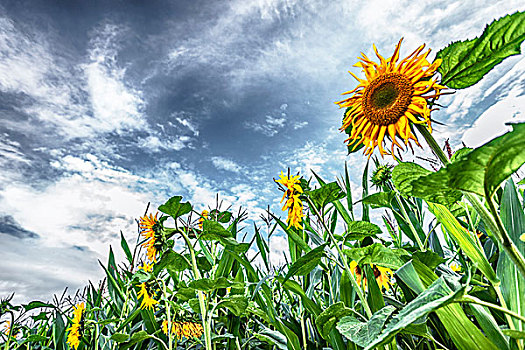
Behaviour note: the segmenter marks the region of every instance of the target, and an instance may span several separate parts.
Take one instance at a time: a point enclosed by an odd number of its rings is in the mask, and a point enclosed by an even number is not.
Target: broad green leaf
[[[354,291],[350,279],[348,272],[345,270],[343,270],[340,281],[339,288],[339,293],[341,301],[348,307],[353,307],[353,295]]]
[[[521,12],[517,12],[494,21],[486,27],[483,33],[479,38],[463,41],[454,42],[437,53],[436,58],[444,60],[438,69],[442,76],[441,83],[453,89],[462,89],[473,85],[476,83],[495,66],[511,55],[516,55],[520,53],[520,46],[525,38],[525,13]]]
[[[179,288],[175,295],[179,301],[187,301],[191,299],[196,298],[196,293],[194,288],[184,287],[179,287]]]
[[[453,162],[438,171],[411,181],[412,189],[416,191],[413,195],[417,196],[425,193],[445,191],[453,189],[475,193],[481,195],[492,196],[502,182],[517,170],[525,163],[525,154],[522,143],[525,138],[525,123],[512,124],[513,130],[467,153],[460,156]]]
[[[467,256],[472,260],[491,283],[495,284],[499,284],[499,280],[485,255],[485,254],[482,248],[477,242],[475,237],[464,228],[450,212],[447,208],[439,204],[428,203],[429,210],[436,216],[436,218],[446,230],[454,239]]]
[[[225,211],[223,211],[221,212],[216,209],[213,209],[210,213],[210,218],[214,219],[212,220],[217,220],[222,223],[228,223],[231,219],[232,216],[231,212]]]
[[[206,292],[209,292],[216,289],[232,287],[230,288],[243,288],[245,284],[238,282],[233,282],[224,277],[220,277],[214,280],[207,278],[203,278],[196,280],[191,281],[188,285],[189,288],[192,288]]]
[[[254,222],[254,228],[256,240],[256,244],[258,249],[261,254],[261,257],[265,265],[267,270],[269,270],[269,266],[268,262],[269,262],[267,255],[269,251],[269,248],[267,243],[262,237],[256,224]]]
[[[458,158],[472,151],[472,148],[467,147],[463,147],[455,152],[452,156],[450,160],[452,162],[453,162]]]
[[[310,191],[306,191],[305,194],[308,195],[317,208],[322,208],[333,201],[338,200],[345,197],[345,194],[337,183],[338,182],[333,182],[322,185],[319,189],[317,189]]]
[[[287,341],[286,337],[279,332],[270,329],[266,327],[262,326],[262,330],[253,334],[258,340],[264,341],[280,350],[286,350],[288,349],[287,345]]]
[[[284,277],[277,277],[276,279],[280,282],[285,289],[297,294],[301,297],[302,302],[306,308],[311,314],[315,316],[319,315],[322,311],[320,307],[311,299],[307,296],[305,291],[302,288],[300,284],[292,280],[284,281]]]
[[[224,307],[228,309],[236,316],[241,316],[246,314],[249,303],[247,298],[243,295],[233,295],[226,298],[221,299],[218,308]]]
[[[509,256],[500,249],[499,258],[497,268],[497,274],[501,281],[501,290],[508,308],[513,311],[525,317],[525,279],[519,272]],[[525,243],[519,240],[521,233],[525,231],[525,216],[512,179],[509,179],[505,185],[500,207],[500,213],[503,224],[509,236],[516,246],[517,250],[523,255],[525,255]],[[514,318],[513,321],[516,329],[525,330],[525,323]]]
[[[44,336],[35,334],[32,334],[28,336],[28,337],[18,344],[19,346],[27,343],[34,342],[42,342],[48,340],[48,338]]]
[[[365,350],[373,349],[378,346],[385,344],[391,340],[395,335],[409,325],[415,323],[421,323],[420,321],[428,316],[428,314],[453,302],[464,294],[464,287],[453,292],[443,278],[439,277],[432,285],[404,307],[400,312],[391,318],[379,335],[372,338],[366,345]]]
[[[304,240],[304,239],[295,232],[293,228],[288,228],[287,225],[278,218],[272,214],[270,214],[276,221],[279,226],[283,229],[288,236],[289,240],[292,240],[302,251],[307,252],[311,250],[312,250]]]
[[[356,261],[358,265],[371,264],[379,265],[379,266],[393,269],[397,269],[403,265],[404,263],[400,256],[409,255],[404,249],[394,249],[388,248],[379,243],[374,243],[374,244],[361,248],[345,249],[343,252],[352,260]]]
[[[131,337],[127,334],[123,333],[114,333],[110,338],[110,339],[116,341],[114,342],[120,343],[127,342],[130,338]]]
[[[302,256],[293,263],[290,267],[282,283],[286,282],[289,278],[296,275],[303,276],[308,274],[319,264],[321,260],[327,254],[323,251],[328,244],[324,244],[319,246]]]
[[[382,233],[381,229],[376,225],[366,221],[351,221],[348,225],[346,232],[344,234],[345,240],[357,240],[362,239],[365,237],[374,236]]]
[[[369,343],[378,337],[382,330],[387,320],[396,309],[394,306],[389,305],[374,313],[368,322],[362,322],[352,316],[343,317],[337,324],[337,329],[346,337],[353,342],[362,347],[366,347]]]
[[[347,316],[353,314],[353,310],[346,308],[343,302],[339,302],[331,305],[315,318],[315,323],[320,335],[326,340],[329,336],[329,334],[333,328],[336,322],[338,322],[342,317]]]
[[[369,195],[365,197],[361,200],[363,204],[367,204],[371,206],[372,208],[391,207],[391,203],[395,196],[394,192],[390,191],[386,192],[380,192]]]
[[[375,312],[381,309],[385,306],[385,303],[382,291],[382,287],[379,286],[376,277],[374,269],[369,265],[364,265],[363,268],[364,274],[368,282],[367,286],[368,290],[367,297],[368,304],[372,312]]]
[[[165,204],[159,206],[158,210],[170,216],[175,219],[192,211],[192,207],[189,202],[185,202],[181,203],[182,196],[174,196],[168,200]]]
[[[119,350],[125,350],[130,348],[137,343],[147,339],[152,338],[153,337],[146,332],[146,331],[142,330],[132,334],[128,341],[124,342],[119,345]]]
[[[200,239],[209,240],[217,240],[221,237],[226,238],[232,238],[232,233],[224,228],[220,223],[210,220],[206,220],[208,221],[204,221],[203,226],[202,233],[199,237]]]
[[[434,190],[431,186],[422,186],[416,185],[416,181],[429,175],[433,173],[432,172],[414,163],[408,162],[397,164],[392,173],[392,179],[395,186],[402,195],[418,197],[430,202],[442,204],[446,206],[450,206],[461,199],[462,195],[460,191],[448,189],[442,189],[439,191]]]
[[[412,256],[412,258],[416,258],[421,262],[427,266],[432,270],[442,263],[444,263],[446,260],[438,255],[438,254],[430,250],[426,250],[428,251],[419,251],[415,252]]]
[[[177,271],[183,271],[190,268],[191,266],[188,260],[182,255],[174,251],[170,250],[170,251],[165,252],[160,260],[154,267],[153,273],[156,275],[165,268],[168,270],[179,272]]]

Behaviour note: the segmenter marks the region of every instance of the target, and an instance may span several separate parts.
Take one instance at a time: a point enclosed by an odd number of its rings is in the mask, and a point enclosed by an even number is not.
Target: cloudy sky
[[[280,194],[271,180],[288,167],[307,176],[311,168],[330,181],[343,171],[344,161],[349,162],[356,192],[364,159],[359,153],[347,157],[344,136],[337,131],[343,117],[334,102],[356,85],[348,72],[361,51],[371,55],[373,42],[388,57],[400,37],[405,37],[401,55],[406,55],[423,42],[433,49],[432,56],[449,42],[478,36],[487,22],[525,7],[520,0],[330,1],[269,0],[191,1],[43,1],[0,1],[0,139],[0,297],[16,291],[16,301],[46,300],[69,285],[71,291],[103,275],[96,258],[105,261],[110,243],[118,249],[120,230],[132,242],[137,236],[135,219],[142,215],[149,201],[154,209],[172,195],[181,195],[199,210],[214,205],[217,192],[227,205],[247,207],[253,220],[269,205],[279,213]],[[525,109],[525,56],[510,57],[474,87],[443,99],[444,108],[433,115],[446,126],[435,126],[435,134],[440,142],[449,137],[453,145],[477,146],[503,132],[505,121],[525,119],[519,111]],[[278,261],[285,238],[275,235],[272,258]]]

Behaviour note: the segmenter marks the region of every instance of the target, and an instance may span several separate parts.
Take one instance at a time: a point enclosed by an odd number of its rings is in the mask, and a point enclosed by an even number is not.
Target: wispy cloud
[[[211,158],[212,163],[216,168],[220,170],[224,170],[236,173],[240,173],[242,169],[242,167],[238,164],[233,161],[233,160],[222,157],[216,156],[215,156]]]

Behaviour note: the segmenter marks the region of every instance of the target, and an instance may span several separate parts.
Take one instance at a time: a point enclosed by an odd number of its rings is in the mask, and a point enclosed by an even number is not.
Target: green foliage
[[[322,185],[320,188],[310,191],[306,191],[305,194],[309,196],[313,203],[319,208],[323,208],[328,204],[334,201],[341,199],[345,197],[345,193],[341,189],[337,182],[333,182]]]
[[[183,196],[174,196],[169,199],[165,204],[159,206],[158,210],[170,216],[175,219],[192,211],[192,205],[188,202],[181,202]]]
[[[442,76],[441,83],[449,87],[455,89],[462,89],[473,85],[479,81],[486,74],[504,59],[512,55],[516,55],[520,53],[520,45],[525,39],[525,12],[517,12],[496,20],[486,27],[482,35],[478,38],[462,41],[452,43],[448,46],[437,53],[436,57],[443,60],[438,70]]]
[[[373,243],[375,244],[360,248],[347,249],[343,251],[349,259],[356,261],[358,265],[373,264],[392,269],[397,269],[404,264],[402,257],[409,255],[404,249],[392,249],[386,247],[380,243]]]
[[[443,191],[458,190],[474,193],[483,196],[491,197],[502,182],[518,169],[525,163],[525,152],[523,152],[522,144],[525,137],[525,123],[520,124],[513,124],[513,130],[469,152],[458,156],[456,160],[437,172],[415,178],[410,181],[410,188],[408,194],[425,199],[426,196]],[[396,178],[396,166],[393,177]]]

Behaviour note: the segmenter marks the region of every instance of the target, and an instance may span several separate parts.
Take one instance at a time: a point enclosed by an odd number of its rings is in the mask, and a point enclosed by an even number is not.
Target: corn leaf
[[[501,281],[501,287],[502,293],[508,308],[513,311],[525,317],[525,278],[523,278],[512,261],[507,254],[500,252],[497,268],[497,274]],[[519,240],[519,236],[525,231],[525,216],[512,179],[506,183],[504,190],[500,208],[501,218],[507,232],[521,254],[525,256],[525,243]],[[514,325],[517,330],[525,330],[525,323],[513,318]]]
[[[520,46],[525,38],[525,12],[517,12],[501,18],[493,22],[487,26],[482,34],[479,38],[451,43],[451,44],[437,53],[436,57],[443,60],[438,70],[442,76],[441,83],[453,89],[462,89],[476,84],[487,73],[504,59],[510,56],[520,54]]]
[[[359,265],[374,264],[384,267],[393,269],[397,269],[403,265],[404,263],[400,256],[408,256],[408,253],[402,249],[394,249],[388,248],[379,243],[374,243],[374,244],[361,248],[345,249],[343,252],[352,260],[356,261]]]
[[[473,235],[468,232],[457,220],[447,208],[439,204],[428,203],[429,210],[435,215],[437,219],[446,230],[450,234],[465,253],[477,266],[480,270],[487,278],[490,281],[495,284],[500,283],[482,248],[476,241]]]

